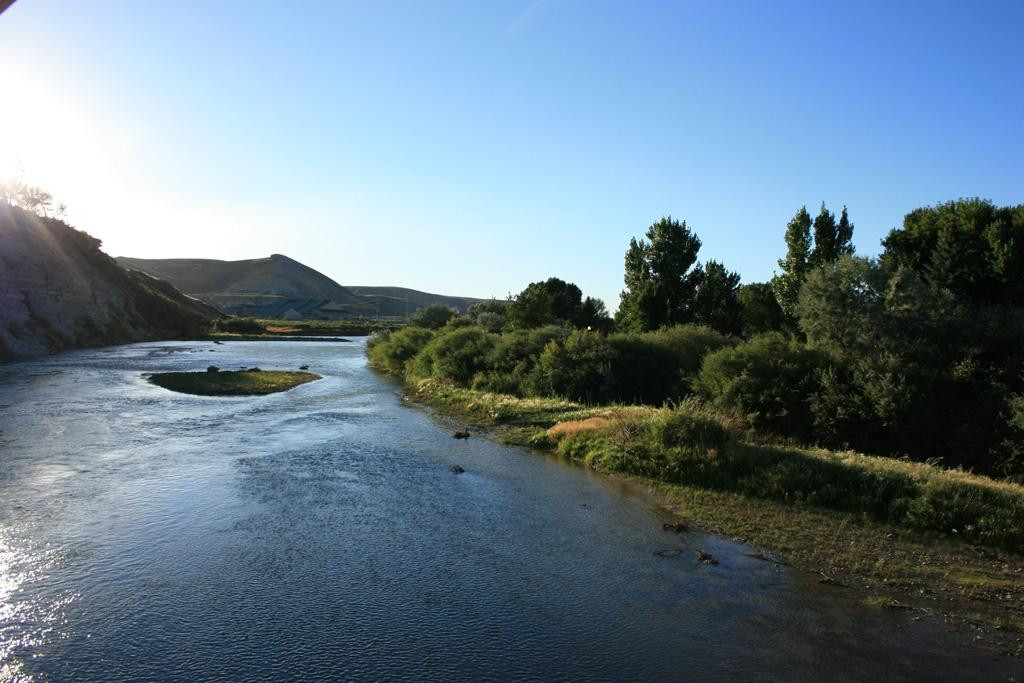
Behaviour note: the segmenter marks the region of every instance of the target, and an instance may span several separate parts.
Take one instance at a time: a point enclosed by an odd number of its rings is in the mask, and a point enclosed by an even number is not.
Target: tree
[[[578,328],[590,326],[602,316],[607,317],[603,303],[598,300],[589,298],[585,308],[582,292],[578,286],[555,277],[551,277],[544,281],[530,283],[523,291],[510,299],[506,312],[507,321],[514,329],[525,329],[558,323],[568,324]],[[596,304],[600,304],[599,311]]]
[[[772,287],[779,305],[785,315],[790,318],[794,318],[794,311],[799,293],[809,267],[811,219],[805,207],[802,207],[787,226],[785,237],[787,248],[786,258],[777,261],[783,272],[772,279]]]
[[[796,311],[800,327],[810,343],[838,352],[870,351],[877,347],[882,329],[888,278],[884,270],[877,262],[868,259],[846,256],[816,268],[809,273],[799,295]]]
[[[712,260],[700,267],[701,277],[694,296],[694,321],[706,325],[724,334],[739,334],[742,329],[742,307],[738,299],[740,278],[737,273],[727,270],[722,263]]]
[[[418,310],[413,316],[410,321],[412,325],[429,329],[437,329],[442,327],[452,318],[457,314],[454,310],[441,304],[433,304]]]
[[[578,326],[582,329],[607,330],[613,322],[611,317],[608,313],[605,305],[602,299],[588,296],[584,300],[581,307],[580,318]]]
[[[786,320],[773,291],[770,283],[751,283],[740,287],[738,294],[738,299],[741,306],[742,331],[746,334],[751,335],[774,331],[781,331],[785,324]]]
[[[25,208],[36,213],[41,213],[44,217],[48,216],[48,211],[52,206],[52,195],[38,187],[34,186],[30,186],[25,188],[22,199],[22,202]]]
[[[645,331],[680,323],[692,322],[694,315],[693,304],[695,292],[701,276],[700,269],[693,269],[701,244],[699,238],[684,223],[665,216],[646,231],[647,241],[631,239],[625,258],[625,289],[622,293],[617,321],[626,330]]]
[[[529,285],[517,295],[510,298],[506,313],[507,322],[514,329],[526,329],[538,327],[556,322],[552,310],[554,303],[551,295],[544,286],[543,282],[536,282]]]
[[[823,201],[818,216],[814,219],[813,226],[814,243],[808,261],[810,268],[834,261],[838,256],[838,249],[837,228],[834,214],[828,211]]]
[[[53,201],[52,195],[39,187],[26,184],[20,177],[15,177],[0,183],[0,198],[8,204],[47,217]],[[62,217],[66,210],[65,204],[59,204],[58,217]]]
[[[909,268],[944,288],[975,303],[1024,306],[1024,205],[997,207],[989,200],[971,198],[952,201],[911,211],[904,217],[902,229],[894,228],[883,241],[883,260],[892,271],[902,268]]]
[[[551,313],[554,318],[578,326],[580,319],[583,295],[581,289],[575,284],[566,282],[556,277],[551,277],[543,283],[543,287],[551,297]]]
[[[845,255],[852,255],[855,250],[852,243],[852,239],[854,228],[853,224],[849,220],[847,208],[844,204],[836,231],[836,251],[837,257]]]
[[[852,255],[854,251],[852,244],[853,226],[844,205],[838,225],[833,213],[828,211],[823,201],[818,215],[813,221],[813,249],[810,229],[812,223],[805,206],[801,208],[787,226],[785,238],[787,249],[787,256],[778,262],[783,273],[773,278],[772,284],[778,303],[790,322],[795,321],[795,312],[800,290],[810,270],[833,262],[845,255]]]
[[[490,332],[498,332],[503,329],[506,323],[506,318],[505,314],[508,305],[508,301],[501,301],[493,298],[488,300],[483,301],[472,304],[468,307],[467,314],[477,325]]]

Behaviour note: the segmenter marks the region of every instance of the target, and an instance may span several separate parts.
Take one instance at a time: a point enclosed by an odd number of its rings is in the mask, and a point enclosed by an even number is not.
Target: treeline
[[[651,226],[642,240],[631,240],[625,255],[625,288],[614,320],[599,300],[583,296],[578,287],[555,278],[533,284],[509,300],[478,303],[466,317],[438,308],[421,310],[412,326],[375,341],[370,351],[373,364],[410,379],[438,377],[463,386],[524,396],[557,396],[592,404],[615,402],[659,405],[692,395],[762,434],[826,446],[935,462],[1018,479],[1024,476],[1024,258],[1024,206],[998,207],[982,199],[966,199],[914,210],[885,238],[880,259],[856,257],[852,243],[854,227],[844,206],[838,218],[823,205],[814,219],[803,207],[784,229],[787,252],[771,282],[740,285],[740,277],[716,261],[697,262],[701,242],[686,224],[666,217]]]

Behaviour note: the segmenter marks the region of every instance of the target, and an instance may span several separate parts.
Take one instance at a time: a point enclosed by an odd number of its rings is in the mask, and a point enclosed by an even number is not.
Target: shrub
[[[719,333],[706,326],[694,325],[680,325],[659,330],[650,335],[672,351],[679,369],[685,378],[693,378],[697,375],[707,354],[711,352],[722,348],[736,345],[738,340]]]
[[[609,340],[616,352],[616,362],[613,371],[618,389],[618,400],[658,406],[668,400],[675,400],[692,391],[692,381],[699,370],[704,356],[712,351],[737,342],[706,327],[693,325],[679,325],[654,332],[639,334],[613,334]]]
[[[444,326],[451,319],[456,316],[456,312],[452,309],[441,304],[432,304],[417,311],[409,321],[414,326],[430,329],[438,329]]]
[[[616,396],[612,367],[616,357],[616,352],[607,339],[599,333],[581,330],[574,332],[563,342],[551,340],[541,354],[531,379],[531,389],[542,395],[557,396],[590,404],[608,402]]]
[[[612,370],[617,387],[616,398],[623,402],[648,405],[660,405],[669,399],[678,397],[686,391],[687,385],[681,378],[673,352],[668,346],[656,339],[654,333],[641,334],[628,333],[609,336],[609,342],[615,353],[615,360]]]
[[[531,368],[536,365],[540,355],[551,340],[562,342],[569,336],[570,332],[567,328],[555,326],[545,327],[507,332],[499,337],[492,351],[489,355],[488,361],[494,370],[501,372],[510,372],[525,364]]]
[[[825,363],[824,355],[787,339],[774,332],[741,345],[716,351],[706,357],[696,381],[696,388],[713,406],[740,417],[756,429],[807,438],[812,435],[813,418],[808,399],[816,392],[818,371]]]
[[[263,334],[266,330],[265,326],[256,320],[251,318],[241,318],[236,317],[223,320],[216,321],[216,327],[217,331],[240,334]]]
[[[665,448],[678,448],[692,451],[699,454],[706,454],[710,451],[723,451],[729,437],[728,430],[717,421],[709,417],[680,410],[662,410],[651,422],[650,433],[656,443]]]
[[[474,320],[468,317],[456,315],[448,320],[443,329],[447,330],[456,329],[467,327],[474,327],[478,325]]]
[[[374,366],[400,376],[406,372],[406,364],[420,352],[430,341],[434,336],[434,331],[417,327],[406,327],[379,337],[375,336],[369,348],[370,361]]]
[[[487,371],[474,381],[474,388],[503,393],[525,396],[531,392],[530,377],[545,346],[552,340],[562,341],[570,334],[567,329],[554,326],[512,331],[496,337],[494,346],[487,356]]]
[[[411,375],[418,378],[426,378],[433,377],[451,380],[463,386],[468,386],[475,376],[487,370],[487,357],[495,343],[494,336],[475,327],[469,327],[442,331],[436,335],[410,363],[408,369]]]

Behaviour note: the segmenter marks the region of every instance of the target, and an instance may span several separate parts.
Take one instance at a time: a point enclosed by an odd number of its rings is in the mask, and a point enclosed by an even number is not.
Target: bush
[[[240,334],[263,334],[266,330],[265,326],[256,320],[251,318],[239,318],[235,317],[224,320],[220,320],[216,322],[216,329],[221,332]]]
[[[536,366],[541,353],[551,340],[564,341],[569,333],[568,329],[553,326],[513,331],[497,336],[494,347],[487,356],[487,371],[474,382],[474,388],[526,397],[531,391],[531,374]]]
[[[624,333],[609,336],[609,343],[615,353],[612,371],[617,389],[615,399],[627,403],[659,406],[667,400],[677,398],[686,392],[688,385],[681,377],[674,354],[668,346],[656,339],[654,334]]]
[[[604,336],[599,333],[581,330],[574,332],[563,342],[551,340],[541,354],[531,379],[531,389],[538,394],[561,397],[589,404],[609,402],[617,396],[612,369],[616,356],[615,350]]]
[[[706,356],[696,382],[696,388],[713,406],[742,418],[755,429],[807,438],[812,438],[813,417],[808,399],[816,392],[818,372],[825,364],[825,356],[773,332],[741,345],[716,351]]]
[[[416,327],[406,327],[379,337],[374,337],[369,347],[369,353],[370,361],[374,366],[396,375],[403,375],[406,370],[406,364],[413,358],[431,341],[435,333],[427,329]]]
[[[413,377],[422,378],[434,377],[451,380],[463,386],[468,386],[475,376],[486,371],[488,367],[487,358],[495,344],[494,336],[475,327],[465,327],[439,332],[409,364],[408,371]]]
[[[660,405],[669,400],[676,400],[692,391],[692,381],[701,367],[702,359],[709,352],[737,342],[706,327],[693,325],[679,325],[655,332],[639,334],[618,334],[610,336],[609,341],[617,353],[613,372],[618,390],[618,401],[651,405]]]
[[[417,311],[410,320],[411,325],[428,329],[438,329],[442,327],[456,316],[456,312],[452,309],[441,304],[432,304]]]
[[[665,448],[675,448],[688,450],[698,454],[706,454],[711,451],[723,451],[729,437],[729,431],[718,421],[705,416],[681,410],[663,410],[653,419],[650,426],[650,433],[656,443]]]
[[[449,330],[470,327],[478,327],[477,323],[469,317],[456,315],[448,320],[442,329]]]

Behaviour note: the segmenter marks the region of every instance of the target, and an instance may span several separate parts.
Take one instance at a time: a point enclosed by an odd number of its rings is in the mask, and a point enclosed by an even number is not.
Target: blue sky
[[[346,284],[402,285],[439,293],[501,297],[535,280],[559,275],[617,307],[627,242],[664,214],[685,219],[704,242],[701,259],[719,259],[749,282],[770,278],[783,252],[783,226],[800,206],[849,206],[859,253],[877,254],[881,237],[914,207],[963,196],[985,196],[1000,204],[1024,203],[1024,41],[1024,2],[441,2],[176,2],[20,0],[0,17],[0,79],[8,93],[0,110],[0,165],[20,160],[28,180],[44,185],[68,205],[71,222],[101,238],[112,255],[240,259],[284,252]]]

